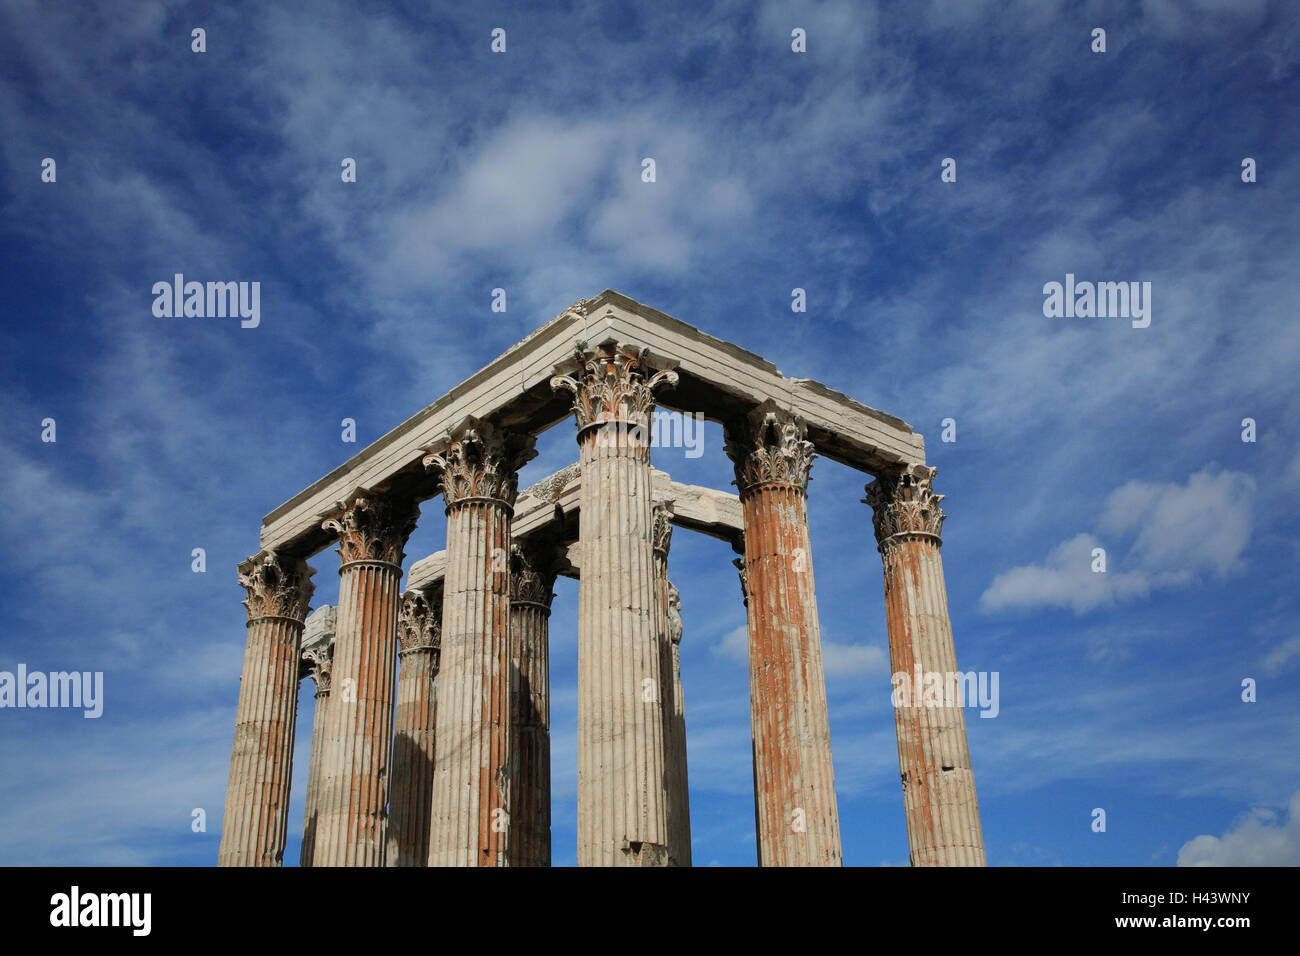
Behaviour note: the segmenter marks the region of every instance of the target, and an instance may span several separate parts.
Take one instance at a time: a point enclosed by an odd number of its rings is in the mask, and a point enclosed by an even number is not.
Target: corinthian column
[[[341,566],[331,697],[327,712],[323,757],[327,769],[321,785],[313,866],[383,866],[385,861],[385,825],[392,740],[396,635],[403,547],[419,515],[415,503],[362,489],[339,503],[321,526],[338,534]]]
[[[315,572],[302,561],[282,557],[267,551],[239,564],[239,582],[246,589],[247,635],[218,866],[281,866],[286,837],[299,674],[299,652],[304,620],[314,588],[309,578]]]
[[[447,510],[446,569],[444,579],[442,644],[436,731],[437,744],[428,865],[432,866],[509,866],[512,754],[510,735],[512,660],[509,643],[509,570],[510,526],[517,489],[517,470],[535,455],[532,438],[469,417],[450,433],[445,453],[426,455],[425,467],[438,472]]]
[[[685,728],[680,675],[679,643],[681,634],[680,602],[677,598],[677,590],[667,579],[667,559],[671,541],[673,508],[671,501],[656,501],[653,512],[653,549],[655,573],[655,628],[660,637],[660,668],[664,683],[663,728],[668,803],[669,859],[671,865],[690,866],[690,833]]]
[[[957,672],[940,551],[940,532],[945,516],[939,505],[945,496],[933,493],[932,481],[937,469],[913,464],[897,473],[881,476],[866,486],[866,502],[872,506],[874,530],[884,568],[884,583],[891,670],[907,689],[934,673],[946,688]],[[913,866],[985,865],[985,856],[962,707],[927,701],[909,693],[895,700],[895,722],[911,862]]]
[[[399,670],[396,698],[395,735],[388,829],[387,866],[427,867],[429,852],[430,820],[435,754],[436,680],[438,675],[442,618],[441,586],[427,591],[411,590],[403,596],[398,626]]]
[[[759,866],[839,866],[842,858],[805,493],[814,452],[802,422],[769,400],[727,428],[727,450],[733,461],[744,517],[744,555],[741,582],[748,595],[749,661],[758,854]]]
[[[556,573],[556,557],[549,542],[512,547],[510,575],[510,610],[513,671],[517,684],[512,690],[511,739],[517,743],[518,754],[511,789],[514,807],[511,817],[510,853],[513,866],[550,866],[551,856],[548,623]]]
[[[652,485],[648,436],[655,388],[676,382],[676,372],[655,369],[647,350],[607,340],[558,370],[551,386],[573,392],[582,470],[580,538],[579,672],[577,860],[583,866],[645,866],[669,864],[668,797],[665,784],[663,705],[668,675],[663,674],[652,549]]]
[[[315,686],[315,695],[311,747],[305,803],[303,836],[300,851],[300,867],[313,866],[315,837],[318,820],[321,780],[324,775],[323,756],[326,717],[330,692],[333,649],[336,626],[336,607],[327,605],[319,608],[307,618],[302,641],[302,659]]]

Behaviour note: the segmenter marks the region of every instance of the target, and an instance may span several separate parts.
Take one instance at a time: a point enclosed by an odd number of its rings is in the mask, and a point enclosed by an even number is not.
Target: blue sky
[[[1300,587],[1300,424],[1298,22],[1294,6],[1246,0],[1087,3],[960,0],[671,5],[319,3],[0,4],[1,521],[4,525],[1,669],[104,671],[104,716],[57,710],[0,710],[0,864],[213,864],[217,850],[245,630],[234,566],[257,548],[261,517],[474,372],[576,299],[610,287],[903,419],[924,434],[948,515],[943,553],[959,665],[1001,675],[997,718],[966,717],[990,865],[1300,863]],[[819,459],[809,499],[845,863],[907,865],[879,567],[859,472]],[[742,602],[728,546],[678,530],[669,564],[680,591],[695,863],[751,866],[755,857]],[[576,584],[560,582],[552,624],[555,863],[575,862]],[[1070,274],[1092,281],[1151,281],[1152,322],[1044,317],[1042,286]],[[155,318],[151,287],[179,272],[199,281],[260,281],[261,321]],[[728,489],[733,474],[713,424],[700,459],[657,449],[654,463],[684,481]],[[304,682],[287,861],[297,861],[312,699]],[[544,433],[524,484],[575,460],[569,423]],[[441,507],[431,501],[406,550],[408,563],[444,546]],[[337,557],[316,555],[316,605],[337,600]],[[1095,546],[1107,548],[1107,574],[1088,570]],[[341,419],[356,419],[358,444],[341,442]],[[1107,29],[1106,53],[1089,51],[1092,28]],[[357,183],[341,182],[342,158],[357,159]],[[1257,160],[1257,183],[1241,182],[1242,158]],[[943,158],[957,160],[957,182],[940,182]],[[790,311],[794,287],[807,290],[807,313]],[[205,28],[207,53],[191,52],[192,28]],[[807,30],[807,53],[791,52],[793,28]],[[641,182],[642,158],[655,158],[657,182]],[[489,50],[494,27],[506,29],[506,53]],[[206,549],[207,573],[190,570],[194,547]],[[942,419],[956,420],[957,441],[940,442]],[[507,312],[489,310],[496,287],[507,290]],[[43,158],[56,159],[57,181],[41,182]],[[1240,700],[1245,677],[1257,680],[1257,702]],[[40,440],[44,418],[56,420],[57,442]],[[1093,808],[1106,809],[1107,831],[1092,832]],[[1257,422],[1257,442],[1240,440],[1245,417]]]

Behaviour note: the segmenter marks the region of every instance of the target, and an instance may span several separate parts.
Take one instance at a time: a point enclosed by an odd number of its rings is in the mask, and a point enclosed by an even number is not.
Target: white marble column
[[[958,673],[940,551],[944,496],[933,493],[932,482],[937,469],[917,464],[878,478],[867,485],[865,502],[872,506],[874,531],[882,559],[891,670],[910,686],[925,686],[928,675],[939,675],[939,686],[947,686]],[[911,864],[915,866],[984,866],[985,854],[963,712],[959,700],[947,707],[910,691],[896,700],[894,710]]]
[[[330,703],[327,710],[326,735],[322,751],[326,771],[321,783],[313,866],[384,866],[386,849],[385,833],[392,741],[397,640],[396,636],[403,548],[419,514],[416,503],[362,488],[341,502],[323,521],[323,527],[334,532],[339,539],[340,581]]]
[[[663,726],[668,802],[669,857],[671,866],[691,866],[689,803],[684,708],[681,685],[679,643],[681,635],[680,600],[676,589],[668,580],[667,562],[672,533],[672,501],[655,501],[653,535],[656,602],[655,625],[660,637],[661,658],[660,669],[664,677]]]
[[[652,547],[652,483],[649,450],[650,426],[656,388],[676,382],[676,373],[661,366],[645,349],[609,340],[580,352],[571,362],[558,368],[552,387],[573,392],[582,470],[580,537],[578,776],[578,864],[585,866],[668,866],[668,803],[663,711],[667,675],[662,672],[661,635],[656,629],[656,595]]]
[[[424,591],[412,590],[403,595],[398,628],[399,652],[392,779],[390,791],[386,865],[399,867],[424,867],[428,864],[432,791],[436,751],[435,731],[442,616],[441,584]]]
[[[447,438],[445,450],[426,455],[425,466],[438,474],[447,508],[446,569],[444,579],[442,643],[436,728],[436,752],[429,859],[429,866],[510,866],[511,763],[516,757],[510,736],[512,669],[509,618],[509,553],[518,469],[535,455],[533,438],[471,417],[459,424]]]
[[[299,865],[306,868],[313,865],[315,837],[318,816],[321,779],[324,775],[323,758],[326,718],[331,685],[333,647],[336,625],[336,607],[327,605],[319,608],[307,618],[302,641],[302,659],[315,686],[312,733],[304,813],[304,825]]]
[[[741,575],[748,595],[749,660],[758,854],[759,866],[839,866],[842,858],[807,511],[806,491],[814,452],[802,421],[769,400],[726,428],[727,450],[733,461],[744,517],[744,564]]]
[[[286,838],[303,625],[313,588],[310,578],[314,571],[301,561],[264,552],[239,564],[239,581],[247,593],[247,640],[237,708],[234,740],[218,862],[218,866],[281,866]]]
[[[511,865],[516,866],[551,866],[551,809],[549,711],[549,620],[557,562],[556,545],[550,541],[529,541],[512,548],[510,587],[511,642],[514,678],[511,737],[517,748],[516,772],[511,787],[514,809],[511,815]]]

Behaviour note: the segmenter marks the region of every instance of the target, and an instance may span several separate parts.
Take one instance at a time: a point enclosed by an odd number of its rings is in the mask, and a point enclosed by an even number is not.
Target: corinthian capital
[[[238,581],[247,593],[247,599],[243,602],[250,620],[269,616],[288,617],[300,622],[305,619],[314,587],[310,579],[315,572],[301,559],[283,558],[272,550],[249,557],[238,566]]]
[[[647,442],[655,392],[659,387],[676,385],[678,378],[677,373],[651,357],[649,349],[609,340],[592,348],[576,348],[573,361],[557,367],[550,384],[555,391],[566,390],[574,394],[573,408],[579,430],[609,422],[620,422],[645,428]]]
[[[442,608],[441,595],[424,590],[410,590],[403,595],[398,622],[398,638],[401,653],[431,648],[437,658],[441,644]]]
[[[939,538],[945,515],[939,506],[945,496],[933,492],[932,482],[937,472],[937,468],[913,464],[898,471],[879,476],[865,487],[866,495],[863,501],[872,507],[875,536],[881,549],[895,536],[906,534],[924,534]]]
[[[536,455],[534,437],[497,426],[490,422],[469,416],[448,434],[446,451],[426,454],[422,462],[427,470],[439,470],[441,490],[448,508],[465,499],[482,498],[498,500],[512,507],[516,499],[518,487],[518,470]]]
[[[313,612],[307,619],[302,638],[302,659],[315,683],[318,694],[328,694],[330,689],[336,620],[336,607],[325,605]]]
[[[512,603],[533,603],[549,608],[553,597],[552,589],[557,575],[557,564],[554,554],[547,551],[548,546],[544,543],[535,547],[522,547],[518,544],[512,545],[510,560],[510,599]]]
[[[741,494],[756,486],[775,484],[795,486],[802,491],[806,490],[815,451],[812,443],[806,440],[806,424],[799,418],[769,399],[754,408],[741,420],[730,424],[725,430],[725,449],[734,464],[737,485]]]
[[[364,560],[381,561],[400,566],[404,557],[403,548],[410,533],[415,528],[418,515],[418,507],[414,501],[396,499],[390,495],[360,489],[345,499],[337,502],[334,510],[323,516],[322,527],[338,535],[340,559],[342,563]]]

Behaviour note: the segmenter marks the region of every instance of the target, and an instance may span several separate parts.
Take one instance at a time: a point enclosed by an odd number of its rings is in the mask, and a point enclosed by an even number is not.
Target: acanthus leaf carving
[[[448,508],[467,498],[483,498],[499,500],[512,507],[518,493],[518,470],[536,455],[534,436],[496,426],[491,422],[468,416],[447,437],[444,451],[427,453],[422,461],[426,469],[439,471],[439,483]]]
[[[322,520],[322,528],[334,532],[339,540],[338,552],[342,563],[365,560],[380,561],[400,566],[404,556],[403,548],[417,521],[419,507],[414,501],[396,498],[391,495],[360,489],[349,497],[336,503],[335,510]]]
[[[806,424],[797,416],[769,399],[752,409],[742,420],[732,423],[725,431],[725,450],[733,461],[737,485],[742,495],[748,490],[758,486],[776,484],[793,486],[806,491],[815,452],[814,444],[806,439]]]
[[[933,492],[933,480],[937,472],[937,468],[913,463],[894,472],[881,475],[865,487],[866,496],[862,501],[873,508],[873,527],[878,545],[883,549],[897,534],[925,534],[939,538],[946,515],[939,506],[946,496]]]
[[[247,591],[247,599],[243,602],[250,620],[270,616],[286,617],[301,621],[305,621],[314,587],[310,577],[316,572],[301,559],[282,557],[272,550],[249,557],[237,567],[239,583]]]
[[[511,546],[510,567],[510,599],[513,603],[526,602],[549,607],[554,596],[552,590],[557,574],[557,563],[553,556],[546,553],[545,544],[530,548],[525,548],[516,543]]]
[[[655,391],[662,387],[677,385],[677,372],[669,367],[659,368],[647,348],[609,340],[594,347],[575,350],[575,360],[570,365],[557,367],[550,383],[553,390],[573,392],[573,409],[579,430],[595,425],[617,422],[644,430],[644,440],[648,442]]]

